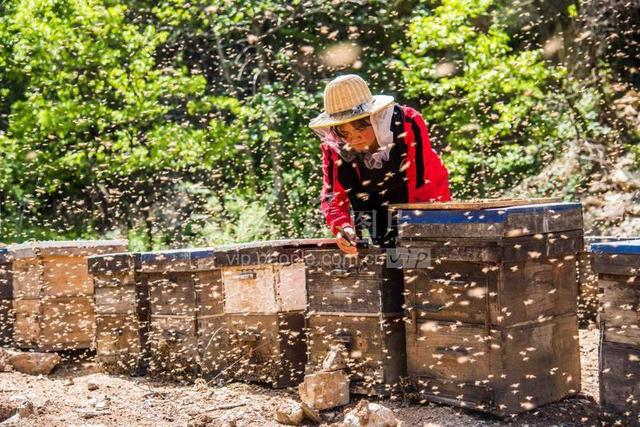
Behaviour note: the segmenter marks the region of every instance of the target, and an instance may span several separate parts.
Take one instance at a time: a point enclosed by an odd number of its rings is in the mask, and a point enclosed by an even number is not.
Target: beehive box
[[[94,342],[95,324],[95,313],[93,299],[94,287],[88,272],[87,256],[126,251],[126,241],[120,240],[105,241],[64,241],[36,242],[10,246],[9,251],[12,257],[12,271],[13,307],[15,311],[15,320],[13,336],[17,347],[43,350],[63,350],[91,348]]]
[[[399,206],[400,236],[396,256],[404,264],[405,294],[408,322],[406,326],[408,375],[426,400],[477,409],[503,416],[518,413],[578,392],[580,388],[580,366],[576,308],[577,304],[576,255],[583,247],[581,204],[560,203],[482,208],[482,204],[446,204]]]
[[[0,248],[0,345],[8,345],[12,343],[13,339],[13,331],[14,317],[12,303],[13,295],[12,284],[11,259],[7,248]]]
[[[214,250],[205,248],[140,253],[137,273],[141,282],[148,287],[150,312],[149,345],[150,362],[149,367],[152,373],[170,377],[176,379],[185,379],[200,373],[200,362],[198,342],[198,324],[209,317],[222,316],[222,298],[220,272],[215,266]]]
[[[107,372],[137,375],[144,372],[148,364],[148,354],[149,304],[148,287],[137,277],[136,266],[139,255],[135,253],[120,253],[89,257],[88,262],[89,271],[93,279],[95,292],[94,297],[96,316],[96,328],[95,341],[96,357]]]
[[[271,314],[230,314],[225,316],[227,332],[224,337],[226,341],[221,344],[225,350],[224,366],[219,375],[226,380],[236,380],[263,383],[278,388],[293,386],[303,381],[306,357],[306,349],[304,331],[304,313],[299,312],[279,312]]]
[[[388,251],[360,244],[358,256],[349,256],[341,252],[333,242],[322,247],[305,249],[305,257],[309,311],[307,322],[308,334],[308,373],[316,372],[333,346],[341,343],[346,350],[344,358],[351,381],[350,389],[352,393],[383,395],[389,394],[406,373],[405,336],[403,317],[403,283],[402,270],[393,265],[394,260],[388,258]]]
[[[600,329],[601,333],[600,354],[600,401],[605,410],[625,419],[629,424],[640,424],[640,405],[638,398],[640,391],[640,318],[638,310],[640,306],[640,239],[634,240],[592,244],[592,269],[598,274],[600,301]]]
[[[216,248],[216,266],[220,269],[224,298],[224,321],[212,319],[207,326],[208,330],[199,336],[203,370],[223,379],[228,379],[261,382],[277,387],[297,385],[303,379],[306,354],[304,326],[304,313],[307,303],[305,281],[305,268],[303,254],[305,248],[326,244],[327,240],[309,239],[305,240],[278,240],[236,245],[229,245]],[[209,350],[212,346],[223,350],[224,359],[212,357],[216,352]]]

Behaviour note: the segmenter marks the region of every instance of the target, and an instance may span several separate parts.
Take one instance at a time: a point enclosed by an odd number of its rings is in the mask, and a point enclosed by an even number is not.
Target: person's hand
[[[356,245],[356,234],[354,230],[351,226],[345,226],[340,229],[336,237],[336,241],[339,248],[345,253],[351,255],[356,255],[358,252]]]

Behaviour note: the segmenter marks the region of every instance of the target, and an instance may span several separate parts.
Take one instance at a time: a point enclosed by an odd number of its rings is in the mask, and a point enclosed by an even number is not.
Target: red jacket
[[[404,159],[402,165],[397,172],[403,175],[408,197],[407,203],[416,202],[447,201],[451,199],[450,194],[447,170],[437,153],[432,149],[426,125],[420,113],[408,106],[398,106],[399,119],[394,119],[397,124],[394,129],[393,125],[395,147],[391,150],[400,150],[400,154]],[[349,186],[339,181],[338,168],[343,162],[336,150],[326,143],[322,143],[323,165],[323,185],[321,197],[321,208],[327,223],[334,235],[338,233],[338,228],[348,225],[354,226],[350,213],[351,206],[348,191],[344,190]]]

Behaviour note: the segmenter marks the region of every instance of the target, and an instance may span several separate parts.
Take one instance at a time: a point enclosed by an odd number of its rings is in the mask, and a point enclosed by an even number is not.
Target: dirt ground
[[[273,418],[274,407],[285,400],[297,398],[295,389],[275,390],[251,384],[208,385],[202,379],[194,384],[183,385],[141,377],[111,376],[100,372],[100,368],[90,360],[67,361],[48,376],[30,376],[14,372],[0,374],[0,405],[15,396],[23,396],[32,401],[35,409],[35,415],[21,421],[18,425],[48,426],[127,426],[131,425],[150,426],[255,426],[264,427],[280,425]],[[435,404],[418,404],[406,401],[399,397],[381,400],[382,404],[392,409],[405,426],[492,426],[509,425],[532,426],[578,426],[603,425],[597,401],[598,397],[597,361],[598,355],[598,330],[580,330],[583,391],[578,395],[519,416],[510,420],[503,420],[477,413]],[[326,424],[342,421],[344,409],[323,412],[322,417]],[[89,390],[89,382],[97,386],[96,390]],[[354,406],[358,399],[353,399],[347,409]]]

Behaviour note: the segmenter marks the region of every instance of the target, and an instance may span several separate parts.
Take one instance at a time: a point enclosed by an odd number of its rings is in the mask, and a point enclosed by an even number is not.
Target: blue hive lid
[[[399,213],[401,222],[405,224],[460,224],[483,223],[503,223],[507,221],[510,216],[518,214],[526,214],[557,213],[570,210],[581,209],[581,203],[567,202],[565,203],[554,203],[523,205],[519,206],[497,208],[481,209],[464,209],[456,210],[448,209],[438,210],[400,209]]]
[[[213,257],[215,254],[214,248],[195,248],[191,249],[183,249],[159,251],[143,252],[137,254],[141,262],[168,261],[185,261],[201,259]]]
[[[611,242],[593,243],[590,246],[590,251],[594,253],[609,254],[621,254],[640,255],[640,239],[630,239],[628,240],[623,240]]]

